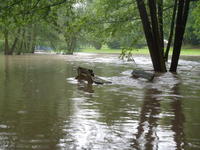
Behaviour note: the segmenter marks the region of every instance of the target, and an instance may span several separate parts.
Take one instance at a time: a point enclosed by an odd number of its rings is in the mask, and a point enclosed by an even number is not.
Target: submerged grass
[[[121,53],[121,49],[113,49],[105,48],[98,50],[90,48],[86,48],[88,49],[83,49],[79,50],[79,52],[92,53],[109,53],[113,54],[115,53],[119,54]],[[196,56],[200,55],[200,49],[184,49],[184,47],[181,51],[181,55],[196,55]],[[136,49],[132,51],[132,54],[149,54],[149,52],[147,48],[142,48],[144,49]],[[172,50],[170,50],[170,54],[172,54]]]

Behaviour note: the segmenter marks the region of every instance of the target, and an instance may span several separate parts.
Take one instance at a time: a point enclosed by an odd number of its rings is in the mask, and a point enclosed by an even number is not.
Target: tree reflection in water
[[[9,72],[10,64],[10,60],[9,56],[5,56],[4,60],[5,59],[4,67],[5,79],[5,86],[9,80]]]
[[[93,86],[94,85],[86,83],[83,81],[79,81],[79,83],[77,85],[78,90],[82,90],[82,91],[90,93],[94,93]]]
[[[157,121],[158,121],[158,117],[157,116],[160,112],[160,102],[155,96],[156,94],[160,94],[160,91],[156,90],[158,89],[150,88],[149,90],[148,88],[145,94],[144,101],[143,105],[141,109],[140,118],[139,124],[137,128],[138,132],[135,134],[135,138],[133,142],[134,142],[133,147],[137,149],[142,149],[140,148],[149,149],[153,149],[154,145],[155,146],[157,147],[158,142],[156,142],[158,139],[157,135],[156,134],[156,128],[158,124]],[[156,141],[155,145],[152,143]],[[144,142],[145,139],[145,144],[143,144]]]
[[[144,102],[142,106],[139,118],[139,124],[137,128],[137,132],[135,135],[134,133],[135,137],[133,140],[133,145],[132,145],[134,149],[146,149],[150,150],[155,149],[159,149],[159,135],[157,135],[157,126],[159,125],[158,120],[159,122],[159,116],[158,116],[161,112],[160,96],[159,96],[162,92],[155,88],[148,88],[145,93]],[[174,137],[173,137],[175,144],[175,149],[179,150],[184,149],[185,145],[184,123],[185,121],[184,113],[182,111],[182,104],[181,97],[179,93],[179,91],[180,81],[179,83],[173,85],[172,92],[173,96],[171,102],[171,107],[174,114],[174,117],[171,122],[171,129],[174,133]]]
[[[184,149],[184,148],[186,144],[185,139],[184,126],[185,118],[184,114],[182,110],[182,101],[180,96],[179,89],[180,83],[176,83],[172,89],[174,95],[175,95],[172,100],[171,104],[172,110],[174,113],[174,119],[172,121],[172,128],[171,128],[174,133],[174,140],[176,144],[176,149],[179,150]]]
[[[9,149],[30,149],[58,149],[58,143],[60,143],[60,139],[65,135],[62,130],[62,126],[68,124],[62,120],[69,120],[69,116],[73,114],[73,109],[71,99],[66,99],[67,96],[71,97],[72,92],[66,92],[68,91],[72,91],[73,87],[68,87],[62,82],[65,78],[63,77],[64,73],[60,74],[57,72],[65,66],[57,67],[61,64],[54,62],[54,65],[49,65],[46,60],[47,65],[42,61],[35,61],[35,59],[25,59],[30,57],[28,56],[8,56],[4,58],[2,62],[3,66],[0,70],[3,75],[0,82],[4,83],[0,88],[0,150]]]

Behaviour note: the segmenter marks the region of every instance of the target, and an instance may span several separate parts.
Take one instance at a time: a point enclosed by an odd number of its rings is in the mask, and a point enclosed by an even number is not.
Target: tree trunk
[[[31,37],[31,28],[25,28],[24,42],[24,53],[30,53]]]
[[[153,38],[152,36],[150,23],[147,13],[144,2],[143,0],[137,0],[137,4],[140,15],[140,16],[142,23],[146,39],[147,43],[150,53],[151,58],[153,63],[154,69],[158,70],[157,69],[156,64],[155,57],[153,49]]]
[[[31,53],[34,53],[35,49],[36,41],[36,36],[35,25],[33,25],[32,29],[33,27],[31,38],[31,45],[30,50],[31,48]]]
[[[75,36],[73,35],[70,36],[72,37],[65,37],[67,44],[67,48],[68,54],[73,54],[74,51],[76,47],[76,40],[77,40]]]
[[[157,16],[156,9],[156,5],[155,0],[151,1],[149,4],[150,9],[151,13],[152,28],[150,22],[150,21],[148,17],[147,11],[144,2],[144,0],[137,0],[137,4],[142,22],[145,35],[147,43],[149,49],[152,62],[153,63],[154,71],[161,72],[166,72],[166,68],[162,54],[161,50],[160,37],[158,26]]]
[[[171,72],[176,72],[177,70],[178,62],[180,54],[183,38],[185,30],[187,19],[189,11],[189,8],[190,0],[179,0],[178,7],[177,17],[176,26],[175,35],[174,46],[172,58],[170,69]]]
[[[75,52],[76,44],[77,40],[75,36],[73,38],[72,36],[71,46],[70,53],[73,54],[74,50]]]
[[[13,53],[16,47],[18,41],[18,37],[16,35],[14,42],[10,51],[10,53],[14,54]]]
[[[166,63],[168,61],[168,57],[171,44],[173,37],[174,31],[174,27],[176,15],[177,7],[177,0],[174,1],[174,6],[173,11],[171,24],[169,37],[166,49],[165,54],[165,56],[164,56]]]
[[[17,52],[17,55],[19,55],[24,51],[25,43],[25,30],[24,28],[21,34],[20,44],[19,48]]]
[[[25,30],[23,29],[20,36],[19,46],[17,50],[16,54],[19,55],[22,53],[23,49],[24,42],[24,38]]]
[[[18,38],[20,33],[20,29],[18,29],[17,34],[13,43],[12,47],[10,51],[10,52],[12,55],[16,47],[17,43],[19,39],[20,38]]]
[[[156,58],[159,64],[159,68],[160,68],[159,72],[166,72],[166,68],[165,63],[163,56],[163,52],[162,43],[161,41],[163,41],[163,35],[162,37],[161,33],[163,29],[159,29],[159,25],[160,26],[158,21],[157,12],[156,1],[154,0],[149,0],[150,15],[151,17],[152,30],[155,48],[154,50],[156,55]],[[163,17],[162,16],[162,12],[160,12],[160,17]],[[161,19],[163,18],[161,18],[159,18]]]
[[[164,57],[164,39],[163,24],[163,0],[159,0],[158,3],[158,21],[160,36],[160,40],[161,44],[162,54]]]

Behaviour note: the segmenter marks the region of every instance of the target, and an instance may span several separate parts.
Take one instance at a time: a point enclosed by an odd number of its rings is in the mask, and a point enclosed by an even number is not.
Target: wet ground
[[[134,56],[135,63],[123,61],[118,59],[118,55],[98,54],[75,54],[74,56],[52,55],[33,55],[13,56],[5,57],[0,55],[0,150],[55,150],[78,149],[121,150],[140,149],[149,150],[153,149],[166,150],[184,149],[187,150],[196,150],[200,149],[200,88],[200,57],[182,57],[180,63],[177,74],[166,73],[157,75],[151,83],[143,79],[134,79],[129,76],[134,68],[140,68],[151,71],[152,67],[149,57],[145,56]],[[76,75],[76,68],[80,66],[93,69],[96,74],[107,80],[112,82],[112,84],[90,86],[84,83],[78,83],[74,78]]]

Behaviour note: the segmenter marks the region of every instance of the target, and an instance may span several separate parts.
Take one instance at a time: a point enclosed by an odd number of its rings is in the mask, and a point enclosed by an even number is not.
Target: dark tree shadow
[[[156,89],[150,88],[152,89],[147,89],[146,94],[145,92],[144,102],[141,111],[140,115],[140,119],[139,124],[137,128],[137,132],[133,141],[133,145],[132,145],[135,149],[146,149],[150,150],[154,148],[155,145],[156,147],[158,146],[153,144],[158,138],[156,134],[156,128],[158,124],[157,122],[158,120],[158,116],[160,112],[160,100],[158,100],[155,96],[156,94],[160,94],[161,92]],[[144,148],[142,148],[142,145],[140,144],[143,144]],[[142,141],[146,140],[145,141],[145,142]]]
[[[146,150],[158,149],[159,139],[157,135],[157,129],[156,129],[158,125],[158,116],[160,113],[161,108],[160,107],[160,101],[156,95],[162,93],[158,89],[148,88],[145,93],[144,102],[142,106],[140,115],[139,122],[137,129],[137,133],[135,135],[134,133],[133,145],[132,143],[133,148],[138,150],[141,149],[148,149]],[[176,148],[178,150],[184,149],[184,148],[186,144],[185,140],[184,127],[185,117],[182,108],[182,104],[181,97],[179,92],[180,82],[179,82],[172,87],[172,94],[176,96],[173,96],[170,105],[171,105],[171,109],[174,113],[174,117],[171,122],[171,129],[174,133],[174,136],[173,136]]]
[[[9,72],[10,68],[9,70],[10,66],[10,57],[9,56],[5,56],[4,70],[5,76],[5,80],[6,84],[5,82],[6,85],[8,80],[9,82]]]
[[[90,93],[94,93],[93,86],[92,84],[86,83],[83,81],[78,81],[78,82],[77,86],[78,90],[82,90],[82,91]]]
[[[186,144],[185,137],[184,128],[185,116],[182,109],[182,101],[179,90],[180,84],[181,83],[176,83],[172,89],[173,93],[175,96],[172,98],[171,107],[174,114],[174,117],[171,122],[172,123],[172,127],[171,128],[174,133],[174,141],[176,144],[176,148],[177,150],[181,150],[185,148]]]

